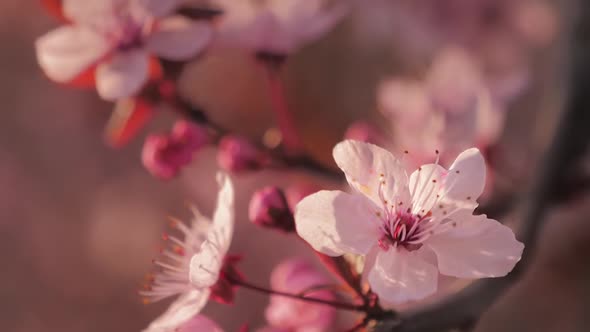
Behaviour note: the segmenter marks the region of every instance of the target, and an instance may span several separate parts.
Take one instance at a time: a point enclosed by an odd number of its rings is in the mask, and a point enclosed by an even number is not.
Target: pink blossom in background
[[[187,60],[196,55],[206,47],[213,35],[208,23],[195,22],[179,16],[164,17],[172,12],[176,5],[176,0],[107,0],[97,1],[75,0],[63,0],[63,14],[71,23],[58,28],[39,38],[36,42],[37,59],[41,67],[48,77],[60,83],[74,83],[82,77],[90,76],[94,78],[97,91],[102,98],[112,101],[137,94],[149,78],[151,61],[149,56],[154,55],[170,60]]]
[[[480,73],[476,61],[460,48],[447,48],[437,56],[423,81],[400,78],[394,78],[381,84],[378,93],[378,100],[382,113],[391,120],[394,146],[400,150],[409,150],[411,158],[416,166],[431,158],[435,149],[442,150],[442,161],[451,161],[452,157],[468,147],[476,146],[484,148],[494,143],[501,133],[505,115],[502,105],[493,98]]]
[[[359,2],[358,6],[367,10],[358,10],[357,25],[363,43],[366,39],[376,38],[382,42],[393,40],[404,48],[395,50],[409,57],[418,59],[431,56],[439,49],[449,44],[456,44],[469,50],[479,61],[494,95],[508,101],[520,96],[530,81],[530,61],[537,50],[548,47],[556,38],[560,27],[559,16],[552,1],[544,0],[524,0],[518,1],[502,0],[369,0]]]
[[[364,274],[373,291],[383,300],[396,304],[422,299],[436,292],[439,273],[448,276],[468,279],[503,276],[510,272],[520,259],[524,247],[509,228],[483,215],[473,215],[477,198],[482,194],[485,183],[485,162],[479,151],[473,148],[461,153],[448,170],[435,163],[423,165],[408,176],[400,161],[387,151],[374,145],[355,141],[343,141],[334,147],[334,159],[345,174],[349,184],[355,191],[351,194],[339,191],[321,191],[305,198],[298,204],[295,214],[297,233],[318,251],[330,256],[338,256],[348,253],[365,256]]]
[[[282,55],[287,55],[308,43],[321,38],[333,28],[348,12],[348,5],[340,1],[328,7],[328,1],[322,0],[267,0],[263,1],[249,0],[214,0],[213,3],[219,6],[224,13],[219,24],[221,44],[243,47],[256,53],[266,53]]]
[[[162,315],[152,322],[145,332],[172,332],[198,314],[213,294],[225,267],[225,257],[230,245],[233,234],[234,224],[234,191],[232,182],[228,176],[222,173],[218,174],[219,190],[216,209],[211,220],[205,217],[194,207],[194,218],[189,228],[183,222],[173,221],[173,227],[185,236],[183,240],[164,234],[165,239],[171,241],[171,248],[164,249],[160,260],[154,262],[161,267],[163,271],[148,276],[148,283],[145,288],[140,294],[144,297],[146,303],[152,303],[176,295],[180,295]]]
[[[201,315],[197,315],[174,331],[175,332],[223,332],[223,330],[213,321],[205,316]]]
[[[207,128],[196,124],[181,120],[176,123],[170,135],[159,135],[153,134],[147,137],[142,153],[142,161],[147,170],[156,177],[167,180],[177,175],[181,169],[191,163],[194,153],[210,142],[210,138]]]
[[[322,305],[312,304],[275,295],[270,297],[270,302],[265,313],[266,318],[270,326],[264,331],[307,332],[317,332],[324,331],[333,326],[336,311],[333,307]],[[290,259],[279,264],[273,271],[271,275],[271,288],[277,290],[296,294],[310,288],[329,284],[330,280],[328,279],[308,262],[301,259]],[[327,300],[334,300],[335,298],[332,292],[325,290],[311,291],[307,294],[311,297]]]

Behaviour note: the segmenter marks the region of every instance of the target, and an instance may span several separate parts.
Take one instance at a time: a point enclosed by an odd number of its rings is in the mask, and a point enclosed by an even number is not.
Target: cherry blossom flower
[[[375,145],[349,140],[339,143],[334,149],[334,159],[345,174],[348,182],[355,192],[351,194],[339,191],[321,191],[305,198],[297,206],[295,214],[297,233],[316,250],[330,256],[339,256],[345,253],[365,255],[364,273],[370,286],[383,300],[396,304],[424,298],[437,291],[437,278],[439,274],[462,278],[500,277],[509,273],[520,259],[524,247],[509,228],[483,215],[473,215],[477,199],[483,191],[485,182],[485,162],[479,151],[474,148],[466,150],[459,155],[448,170],[436,163],[423,165],[408,176],[400,161],[387,151]]]
[[[194,218],[190,227],[179,221],[173,221],[173,226],[184,235],[184,241],[169,235],[164,236],[173,246],[169,249],[165,249],[162,253],[162,258],[154,263],[162,268],[162,272],[147,276],[149,283],[140,293],[144,298],[144,303],[152,303],[176,295],[180,295],[170,306],[167,311],[154,321],[150,325],[145,331],[153,332],[158,331],[173,331],[196,315],[205,305],[210,297],[218,295],[219,291],[228,291],[223,287],[219,287],[225,285],[222,275],[233,268],[227,266],[227,259],[226,254],[229,248],[234,229],[234,199],[233,186],[228,176],[220,173],[218,179],[220,188],[218,196],[217,207],[211,221],[193,208]]]
[[[378,97],[382,112],[392,120],[394,136],[393,140],[398,148],[410,150],[418,166],[431,154],[433,145],[445,152],[441,159],[448,162],[450,157],[471,146],[485,148],[497,140],[501,132],[505,116],[504,108],[491,95],[474,59],[466,52],[459,48],[451,47],[442,51],[436,58],[424,81],[419,81],[397,78],[384,82],[380,87]]]
[[[266,310],[265,315],[268,322],[276,331],[303,332],[324,331],[333,324],[335,317],[336,310],[332,307],[323,305],[311,304],[303,301],[286,298],[281,296],[274,295],[270,297],[270,303]],[[309,263],[301,259],[290,259],[279,264],[273,271],[271,275],[271,287],[276,290],[297,293],[316,287],[329,284],[329,280]],[[307,293],[312,297],[327,300],[334,300],[334,294],[327,290],[318,290]]]
[[[217,0],[213,2],[221,7],[224,13],[220,26],[220,39],[222,43],[240,46],[252,50],[257,53],[262,53],[278,55],[287,55],[301,47],[306,43],[319,39],[336,25],[347,13],[348,5],[340,3],[328,8],[325,0],[266,0],[262,1],[250,0],[237,1],[233,0]]]
[[[58,28],[39,38],[36,42],[37,59],[41,67],[48,77],[57,82],[74,84],[89,80],[94,82],[99,95],[106,100],[115,100],[136,94],[143,86],[149,78],[152,54],[170,60],[186,60],[196,55],[205,48],[213,35],[208,23],[197,22],[178,16],[163,17],[172,12],[176,5],[176,0],[107,0],[97,1],[75,0],[62,0],[63,14],[72,23]]]

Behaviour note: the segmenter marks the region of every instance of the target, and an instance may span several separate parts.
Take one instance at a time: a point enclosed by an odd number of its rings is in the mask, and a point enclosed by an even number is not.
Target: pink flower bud
[[[257,225],[270,228],[278,229],[287,232],[292,232],[295,230],[294,217],[289,207],[285,196],[281,189],[274,187],[266,187],[254,193],[250,202],[249,209],[249,215],[250,221]]]
[[[369,123],[361,121],[357,121],[350,125],[344,134],[344,138],[349,139],[376,144],[381,144],[383,141],[382,135],[377,127]]]
[[[162,179],[169,179],[173,177],[177,174],[178,168],[175,162],[175,157],[170,155],[171,140],[167,137],[163,135],[150,135],[145,141],[142,153],[142,161],[147,170],[153,175]]]
[[[176,142],[185,144],[186,148],[192,150],[197,150],[210,143],[211,139],[209,132],[207,128],[201,125],[184,120],[176,122],[172,130],[171,136]]]
[[[217,158],[219,165],[224,169],[231,172],[243,172],[243,171],[260,169],[265,164],[265,157],[263,153],[247,139],[239,136],[232,135],[228,135],[223,137],[219,143],[219,148]]]
[[[274,295],[270,299],[270,303],[266,310],[265,315],[267,320],[272,327],[286,329],[290,331],[308,330],[321,331],[325,330],[333,325],[336,311],[333,307],[308,303]],[[315,287],[329,284],[331,282],[312,265],[305,260],[297,259],[292,259],[282,263],[275,268],[271,275],[271,287],[276,290],[296,293],[305,291]],[[326,300],[334,300],[334,294],[326,290],[308,291],[309,296]]]

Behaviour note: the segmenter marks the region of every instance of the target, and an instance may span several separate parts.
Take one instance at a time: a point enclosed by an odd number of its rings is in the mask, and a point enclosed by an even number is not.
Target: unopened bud
[[[238,136],[228,135],[223,137],[219,143],[219,148],[217,158],[219,165],[224,169],[231,172],[241,172],[251,170],[256,170],[262,168],[265,162],[265,155],[253,144],[248,139]]]
[[[180,167],[190,161],[190,154],[188,157],[185,152],[176,148],[174,144],[170,138],[164,135],[150,135],[146,140],[142,152],[142,161],[147,170],[153,175],[159,178],[166,180],[170,179],[177,175]]]
[[[278,187],[266,187],[253,194],[249,207],[249,215],[250,221],[257,225],[270,228],[279,229],[286,232],[292,232],[295,230],[295,226],[293,214],[289,207],[284,194]]]
[[[193,151],[197,150],[210,143],[211,139],[210,133],[207,127],[202,125],[191,122],[185,120],[181,120],[176,122],[172,130],[171,136],[177,143],[182,144],[188,149]]]

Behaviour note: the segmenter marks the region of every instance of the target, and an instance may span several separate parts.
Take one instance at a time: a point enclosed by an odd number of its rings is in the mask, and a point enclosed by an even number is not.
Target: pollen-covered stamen
[[[385,176],[381,173],[379,184],[378,195],[383,204],[383,208],[375,213],[381,221],[380,227],[384,235],[379,239],[378,244],[381,249],[387,250],[392,246],[403,246],[410,250],[418,248],[427,239],[433,235],[448,231],[457,225],[450,217],[462,208],[452,205],[446,206],[441,203],[445,197],[457,182],[456,175],[450,184],[445,173],[440,174],[439,161],[439,150],[435,151],[437,156],[434,166],[429,169],[425,168],[418,168],[414,183],[410,189],[412,198],[408,205],[396,198],[392,201],[388,199],[384,190],[385,186]],[[453,170],[457,175],[461,172],[457,170]],[[441,210],[433,213],[435,208]]]
[[[182,293],[191,289],[189,274],[190,259],[195,252],[199,249],[200,242],[186,225],[177,219],[170,218],[170,228],[174,229],[183,234],[184,242],[176,237],[163,233],[162,238],[166,243],[166,248],[161,250],[161,257],[153,260],[153,264],[159,267],[160,271],[149,274],[146,278],[146,283],[138,293],[143,297],[143,303],[153,303],[166,298],[172,296]]]

